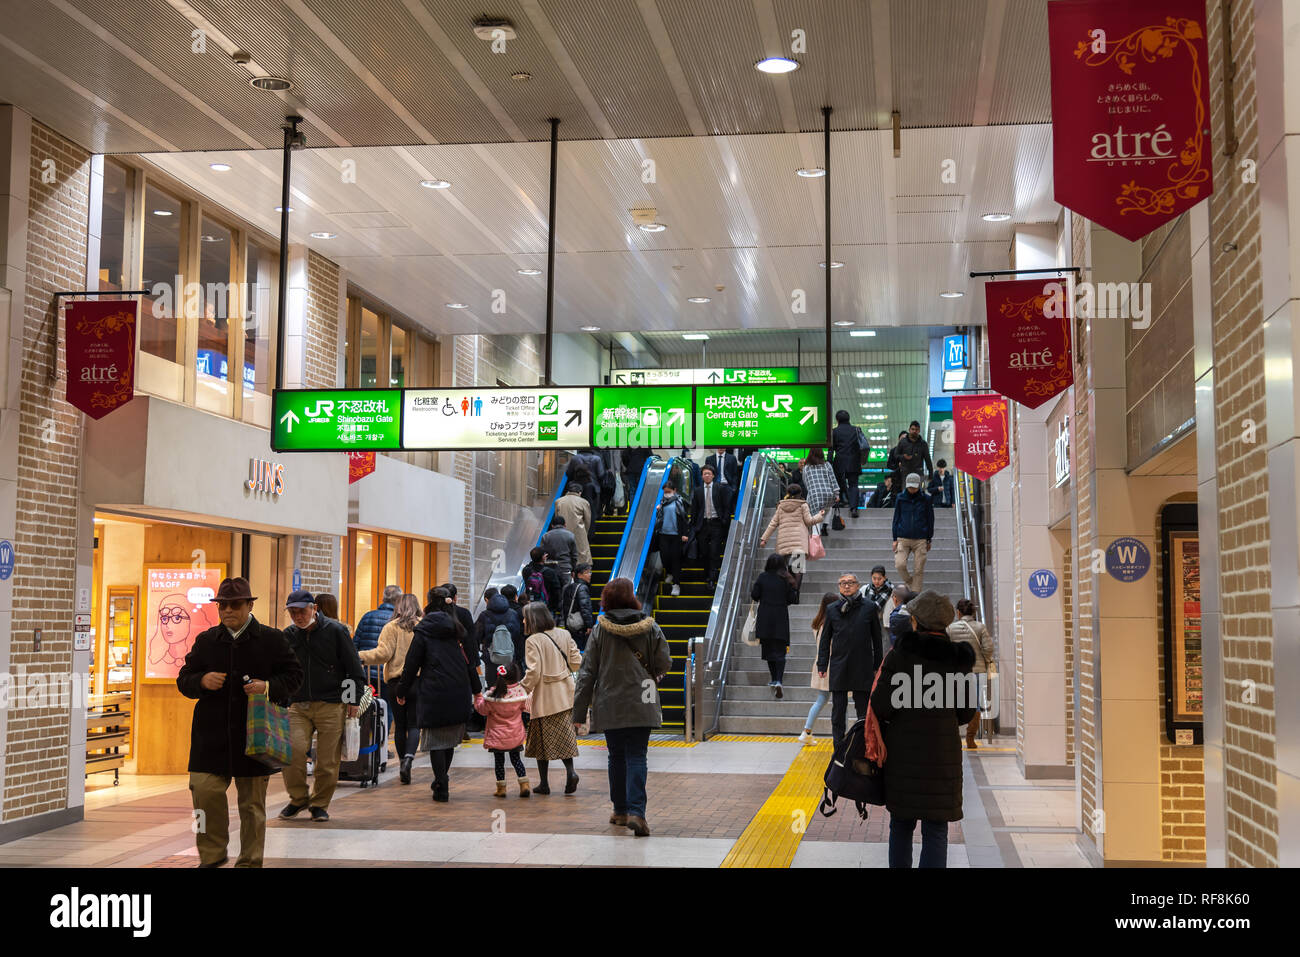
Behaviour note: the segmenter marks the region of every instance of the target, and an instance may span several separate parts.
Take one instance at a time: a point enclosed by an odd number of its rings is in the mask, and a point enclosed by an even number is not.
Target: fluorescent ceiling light
[[[797,169],[796,174],[801,177],[808,178],[819,178],[825,176],[826,172],[824,168],[815,166]]]
[[[707,303],[711,301],[711,297],[695,296],[697,297],[688,297],[687,302],[698,304]]]
[[[939,295],[941,298],[950,299],[960,298],[964,296],[964,292],[958,291],[953,291],[949,290],[940,292]]]
[[[876,330],[855,330],[850,332],[850,337],[876,337]]]
[[[445,189],[450,187],[451,183],[447,181],[439,179],[426,179],[420,181],[419,185],[425,188],[432,189]]]
[[[682,335],[682,339],[690,341],[700,341],[707,340],[710,338],[708,334],[700,333],[688,333]]]
[[[521,268],[516,270],[518,274],[526,276],[536,276],[542,274],[542,270],[534,268]]]
[[[309,237],[317,239],[331,239],[336,238],[337,234],[329,232],[318,231],[320,232],[311,232]]]
[[[468,304],[463,303],[459,302],[451,302],[445,304],[447,308],[457,309],[461,309],[468,308]]]
[[[832,324],[838,327],[846,327],[851,326],[855,324],[853,320],[835,320]]]
[[[667,228],[665,224],[656,222],[639,224],[638,228],[642,231],[649,233],[656,233],[664,231]]]
[[[799,68],[800,64],[795,60],[784,57],[767,57],[755,63],[755,68],[762,72],[770,74],[783,74],[791,72]]]
[[[861,388],[857,390],[859,394],[870,395],[883,394],[883,388],[867,388],[865,389]]]
[[[831,261],[831,269],[842,268],[844,265],[844,263],[839,261]],[[819,263],[819,267],[825,269],[827,264],[823,261]]]
[[[859,378],[878,378],[882,377],[883,373],[879,371],[860,371],[855,373],[855,376]]]
[[[599,331],[601,327],[594,325],[585,325],[581,327],[581,331],[588,332],[592,332]]]
[[[214,171],[221,172],[229,171],[231,167],[228,163],[209,163],[210,168]]]
[[[1005,213],[987,213],[982,215],[982,220],[989,222],[1004,222],[1012,219],[1011,214]]]

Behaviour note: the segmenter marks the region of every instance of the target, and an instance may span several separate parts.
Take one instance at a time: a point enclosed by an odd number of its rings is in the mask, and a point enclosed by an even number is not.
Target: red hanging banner
[[[1008,402],[1003,396],[989,394],[953,396],[955,467],[981,480],[987,480],[1009,464]]]
[[[348,452],[349,460],[349,484],[353,484],[368,475],[374,472],[376,468],[376,452]]]
[[[1056,0],[1048,5],[1055,201],[1134,242],[1213,193],[1209,116],[1209,75],[1204,0]]]
[[[72,301],[65,308],[66,332],[67,402],[94,419],[99,419],[132,399],[134,388],[134,365],[138,300],[110,300]]]
[[[1030,408],[1037,408],[1073,383],[1071,332],[1066,281],[1037,279],[986,283],[986,314],[991,386],[1001,394]]]

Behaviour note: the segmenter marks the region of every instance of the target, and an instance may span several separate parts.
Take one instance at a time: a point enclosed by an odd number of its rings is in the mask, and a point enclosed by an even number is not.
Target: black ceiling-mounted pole
[[[547,270],[547,284],[544,373],[543,385],[552,385],[555,263],[555,228],[558,156],[558,118],[549,118],[551,129],[550,148],[549,206],[548,221],[547,250],[548,261]]]
[[[287,268],[291,167],[292,151],[306,144],[298,128],[304,117],[296,115],[287,115],[282,129],[284,134],[283,153],[281,218],[277,320],[277,346],[275,366],[276,390],[284,389],[283,376],[286,335],[285,315],[287,303]]]
[[[832,270],[831,237],[831,154],[830,119],[832,108],[825,105],[822,109],[824,124],[824,202],[825,236],[825,378],[829,398],[832,381]]]
[[[1081,267],[1051,267],[1040,269],[1005,270],[973,271],[969,273],[970,278],[1024,275],[1051,273],[1061,273],[1068,272],[1078,274]]]

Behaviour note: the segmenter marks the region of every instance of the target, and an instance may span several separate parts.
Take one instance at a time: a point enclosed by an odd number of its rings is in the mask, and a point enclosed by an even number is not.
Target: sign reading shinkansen
[[[591,389],[584,388],[541,387],[524,389],[408,389],[404,391],[402,447],[409,450],[437,449],[459,450],[517,448],[563,448],[584,447],[589,444]]]
[[[826,384],[795,384],[761,385],[749,384],[742,386],[696,387],[696,407],[698,414],[697,439],[707,446],[752,445],[759,446],[826,446],[828,436],[828,392]]]
[[[341,389],[337,390],[277,390],[273,395],[272,448],[276,451],[357,451],[396,450],[401,447],[401,389]]]
[[[691,386],[595,387],[592,392],[594,448],[678,448],[694,445],[693,431],[694,391]]]

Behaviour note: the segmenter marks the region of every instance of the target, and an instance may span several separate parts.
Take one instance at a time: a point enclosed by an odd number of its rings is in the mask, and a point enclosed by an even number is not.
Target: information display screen
[[[589,445],[590,413],[590,390],[586,388],[539,387],[527,389],[406,389],[403,403],[403,447],[408,450],[491,450],[507,448],[580,448]]]
[[[398,450],[401,446],[401,389],[277,390],[273,395],[272,448],[277,451],[353,451]]]

